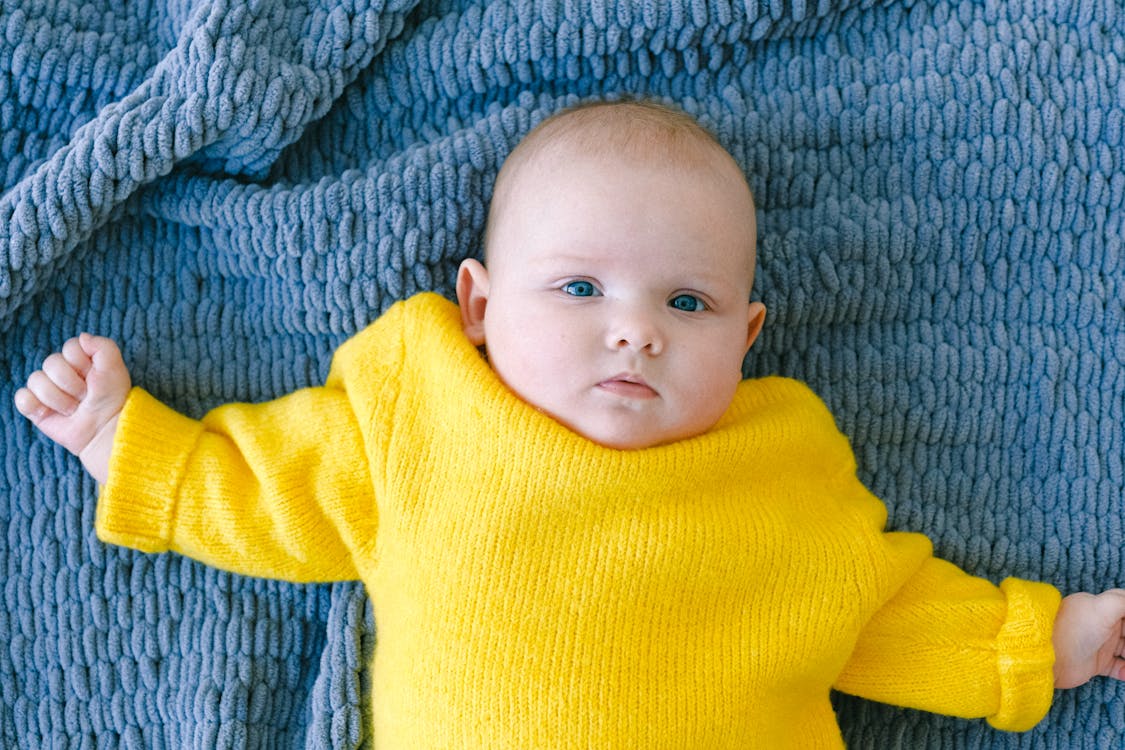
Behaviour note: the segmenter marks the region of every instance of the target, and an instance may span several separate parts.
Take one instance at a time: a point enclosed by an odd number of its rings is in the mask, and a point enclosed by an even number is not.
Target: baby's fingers
[[[78,340],[82,353],[89,363],[84,375],[92,399],[99,404],[110,402],[115,412],[123,404],[131,383],[128,371],[119,348],[112,339],[84,333],[79,336]]]
[[[24,387],[17,390],[14,397],[15,404],[18,411],[24,416],[36,423],[49,414],[49,410],[42,404],[28,388]]]
[[[61,354],[67,363],[80,375],[84,378],[92,366],[92,362],[91,358],[82,345],[80,337],[73,337],[65,342],[62,348]]]
[[[67,416],[72,415],[78,407],[78,400],[63,390],[42,369],[31,374],[28,379],[26,388],[21,390],[29,393],[34,398],[33,402],[24,397],[23,401],[28,405],[29,411],[25,411],[21,408],[21,412],[36,422],[49,415],[53,412]]]
[[[86,383],[84,378],[85,370],[76,370],[76,366],[70,362],[64,353],[56,353],[49,356],[43,363],[42,370],[59,390],[77,401],[81,401],[86,395]]]

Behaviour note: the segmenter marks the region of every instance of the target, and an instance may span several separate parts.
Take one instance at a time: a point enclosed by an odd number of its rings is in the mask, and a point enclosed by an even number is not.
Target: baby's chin
[[[618,450],[638,450],[670,444],[691,438],[706,432],[710,425],[702,427],[695,425],[678,425],[653,429],[649,428],[635,428],[628,424],[618,423],[587,425],[569,423],[554,417],[573,431],[585,438],[603,447]]]

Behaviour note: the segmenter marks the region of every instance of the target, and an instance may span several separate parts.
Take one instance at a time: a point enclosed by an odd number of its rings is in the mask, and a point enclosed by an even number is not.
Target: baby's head
[[[763,325],[765,308],[750,300],[755,261],[756,227],[752,196],[739,166],[708,132],[683,113],[646,102],[588,104],[553,116],[534,129],[508,157],[497,178],[486,234],[484,263],[466,259],[459,272],[457,290],[465,333],[475,345],[486,347],[490,363],[503,382],[521,398],[583,436],[608,447],[637,449],[698,435],[713,426],[729,406],[741,376],[742,360]]]

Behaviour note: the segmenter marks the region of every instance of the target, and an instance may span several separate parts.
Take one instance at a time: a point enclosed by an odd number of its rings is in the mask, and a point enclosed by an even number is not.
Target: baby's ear
[[[766,308],[761,302],[752,302],[749,307],[748,322],[748,333],[746,347],[748,352],[760,333],[764,324],[766,313]]]
[[[474,346],[481,346],[485,343],[484,320],[490,286],[488,272],[482,263],[472,258],[463,261],[459,268],[456,286],[456,292],[460,310],[463,330]]]

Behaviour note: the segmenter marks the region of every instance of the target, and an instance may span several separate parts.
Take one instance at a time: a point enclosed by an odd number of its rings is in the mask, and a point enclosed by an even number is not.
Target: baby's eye
[[[598,291],[594,285],[588,281],[579,280],[566,283],[560,288],[568,295],[579,297],[592,297],[598,295]]]
[[[685,312],[699,312],[707,309],[707,305],[699,297],[689,294],[680,294],[668,301],[670,306],[677,310]]]

